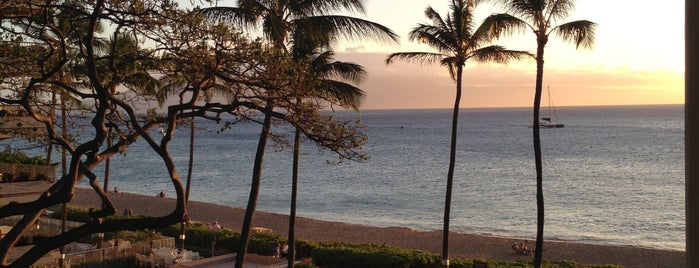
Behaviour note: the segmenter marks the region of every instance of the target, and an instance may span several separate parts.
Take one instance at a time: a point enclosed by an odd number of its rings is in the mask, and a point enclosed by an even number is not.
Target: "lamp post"
[[[104,233],[101,232],[97,234],[98,239],[98,243],[97,248],[102,248],[102,245],[104,237]]]
[[[179,248],[179,252],[181,255],[184,251],[184,245],[186,237],[186,235],[183,231],[179,236],[180,245]]]

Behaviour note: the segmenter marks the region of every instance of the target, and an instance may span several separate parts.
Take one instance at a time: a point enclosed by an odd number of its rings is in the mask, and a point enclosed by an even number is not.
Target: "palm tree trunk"
[[[463,64],[459,64],[457,67],[456,86],[456,96],[453,110],[453,114],[451,134],[450,155],[446,190],[445,201],[445,206],[443,224],[443,240],[442,257],[443,267],[448,268],[449,266],[449,234],[450,212],[452,194],[454,171],[455,165],[457,136],[458,118],[462,87],[462,82]]]
[[[189,158],[187,178],[185,193],[185,203],[188,204],[188,200],[190,191],[191,183],[193,172],[194,150],[194,144],[195,124],[195,120],[192,116],[191,120],[190,133]],[[180,245],[179,250],[181,254],[184,250],[184,243],[186,238],[185,235],[185,231],[186,223],[182,222],[180,226]]]
[[[259,139],[255,157],[252,177],[251,188],[248,203],[246,210],[237,254],[235,268],[243,268],[245,257],[248,247],[254,212],[256,208],[257,199],[259,194],[262,172],[262,166],[267,139],[270,131],[273,107],[272,99],[267,101],[264,113],[264,118],[262,131]]]
[[[300,133],[298,129],[295,131],[294,144],[293,160],[292,179],[292,188],[290,209],[289,224],[288,240],[287,244],[289,248],[288,247],[287,257],[288,263],[287,267],[293,268],[295,260],[295,228],[296,210],[297,202],[298,180],[298,172],[300,148]]]
[[[109,182],[108,184],[110,174],[111,158],[107,158],[105,162],[105,169],[104,178],[103,189],[108,192]],[[108,128],[107,137],[107,148],[109,148],[113,146],[112,137],[113,127],[112,129],[111,123]],[[106,207],[106,203],[102,202],[102,208]]]
[[[50,117],[53,119],[57,118],[55,112],[56,108],[55,106],[57,102],[56,94],[56,90],[54,88],[51,93],[52,99],[51,97],[50,110]],[[53,145],[52,141],[48,139],[48,135],[47,138],[47,146],[48,146],[47,150],[46,165],[50,167],[52,160],[53,149]]]
[[[538,44],[536,57],[537,65],[537,69],[534,101],[533,114],[533,141],[535,157],[536,181],[537,222],[537,230],[535,246],[535,251],[534,264],[536,268],[540,268],[542,263],[544,224],[545,217],[544,212],[543,179],[543,171],[539,121],[541,100],[543,84],[544,48],[547,41],[547,36],[538,36],[537,41]]]
[[[68,134],[67,131],[67,115],[66,98],[62,93],[61,98],[61,132],[62,138],[66,138]],[[65,147],[62,147],[61,152],[61,176],[65,176],[67,172],[67,151]],[[62,207],[61,224],[61,234],[66,233],[67,209],[67,203],[63,202],[61,206]],[[65,267],[65,258],[64,260],[65,246],[63,245],[58,249],[61,256],[59,263],[59,267]],[[63,72],[60,73],[62,76]]]

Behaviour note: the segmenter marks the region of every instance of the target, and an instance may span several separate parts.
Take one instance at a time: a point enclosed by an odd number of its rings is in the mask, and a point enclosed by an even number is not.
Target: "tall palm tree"
[[[474,11],[478,1],[470,0],[451,0],[450,11],[446,18],[441,17],[434,9],[428,6],[425,11],[426,17],[431,20],[432,24],[420,24],[411,31],[409,37],[411,41],[418,41],[428,44],[438,52],[403,52],[390,54],[385,61],[389,64],[397,60],[402,60],[420,63],[428,63],[439,62],[443,66],[447,67],[456,84],[456,95],[453,108],[449,164],[448,170],[443,225],[443,242],[442,255],[444,268],[449,266],[449,226],[451,201],[455,163],[458,119],[458,115],[462,90],[462,79],[464,66],[467,61],[503,63],[532,56],[526,51],[509,50],[497,45],[488,45],[493,39],[490,28],[495,26],[484,23],[476,27],[474,20]]]
[[[363,66],[352,63],[336,61],[332,61],[334,52],[330,51],[326,51],[321,53],[314,53],[313,58],[310,63],[309,67],[312,73],[320,78],[320,84],[311,89],[318,91],[318,95],[324,96],[325,99],[331,103],[335,103],[343,107],[349,108],[358,111],[361,100],[365,95],[361,89],[353,85],[361,82],[367,73]],[[296,206],[298,187],[298,170],[301,141],[300,136],[300,130],[297,128],[295,132],[293,154],[292,181],[292,189],[290,207],[288,242],[289,249],[287,254],[288,267],[294,267],[295,259],[295,230]],[[298,56],[303,55],[300,53],[293,53]],[[302,102],[298,98],[297,103]]]
[[[512,33],[517,30],[530,30],[535,34],[537,43],[536,58],[536,64],[537,68],[536,75],[535,92],[533,112],[533,141],[535,156],[535,163],[537,186],[536,194],[537,204],[537,227],[535,261],[535,267],[541,267],[543,243],[544,221],[544,201],[542,184],[543,178],[539,118],[543,82],[544,50],[551,34],[557,35],[565,41],[574,43],[577,48],[592,48],[594,41],[594,31],[597,24],[586,20],[579,20],[555,25],[559,21],[567,18],[574,7],[574,0],[491,0],[505,7],[507,14],[499,14],[491,15],[487,20],[492,21],[494,25],[505,25],[504,29],[510,29],[502,33]]]
[[[379,24],[354,17],[328,14],[338,11],[364,12],[364,5],[362,0],[308,0],[304,1],[292,0],[239,0],[237,7],[213,7],[204,9],[205,13],[214,18],[235,22],[245,27],[254,28],[261,24],[264,36],[277,50],[289,53],[297,53],[292,58],[299,58],[309,54],[303,54],[318,47],[328,47],[339,37],[344,37],[350,39],[363,39],[368,38],[387,41],[396,41],[397,37],[391,30]],[[247,249],[253,215],[255,210],[262,172],[262,163],[267,139],[271,126],[271,114],[274,103],[270,98],[262,110],[265,117],[253,167],[253,175],[250,194],[241,233],[240,243],[236,260],[236,267],[242,267]]]

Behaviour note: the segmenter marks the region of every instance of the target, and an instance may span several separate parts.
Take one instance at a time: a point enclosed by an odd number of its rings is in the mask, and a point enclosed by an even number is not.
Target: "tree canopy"
[[[221,122],[228,120],[253,122],[268,101],[274,101],[276,107],[270,114],[274,119],[288,122],[299,129],[309,140],[338,154],[341,159],[362,159],[366,157],[361,148],[366,138],[357,122],[337,120],[321,111],[327,104],[325,96],[312,89],[323,81],[321,76],[309,71],[310,61],[292,60],[288,54],[280,53],[262,40],[252,40],[233,28],[209,21],[196,9],[181,8],[175,1],[149,0],[125,1],[27,1],[13,0],[0,3],[0,104],[20,105],[28,115],[39,121],[46,129],[49,142],[66,150],[69,155],[67,170],[50,189],[34,201],[10,204],[0,208],[0,218],[18,215],[23,217],[0,243],[0,267],[27,267],[51,250],[91,234],[127,230],[162,227],[188,220],[183,185],[177,168],[168,150],[169,143],[176,138],[174,129],[186,118],[194,117]],[[161,159],[176,195],[176,206],[168,215],[154,218],[106,219],[118,211],[100,184],[100,176],[92,171],[108,159],[127,149],[136,139],[146,142]],[[31,227],[44,208],[70,201],[77,183],[86,179],[105,206],[95,204],[96,208],[90,212],[90,222],[39,242],[14,262],[8,263],[8,252]],[[38,105],[49,103],[50,92],[58,94],[63,102],[77,102],[88,126],[81,136],[63,136],[55,115]],[[110,147],[107,142],[108,128],[114,129],[118,138]],[[163,135],[148,130],[158,126],[166,126]],[[155,103],[161,104],[162,109],[144,109]]]

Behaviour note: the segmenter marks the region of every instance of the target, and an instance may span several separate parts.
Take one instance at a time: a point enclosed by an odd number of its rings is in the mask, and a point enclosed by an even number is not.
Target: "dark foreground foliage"
[[[355,268],[437,268],[442,267],[439,254],[416,250],[402,249],[397,247],[386,245],[316,242],[296,240],[297,259],[301,261],[296,267]],[[203,256],[221,255],[235,252],[240,234],[229,229],[215,230],[203,223],[194,222],[187,224],[185,248],[197,251]],[[521,259],[515,262],[483,259],[462,258],[451,260],[450,267],[457,268],[472,268],[474,261],[486,262],[489,268],[523,268],[534,267],[533,261],[526,259]],[[250,242],[249,253],[264,255],[269,255],[275,242],[285,243],[287,238],[278,234],[264,233],[252,235]],[[545,261],[542,266],[549,268],[616,268],[621,266],[611,265],[582,265],[572,261],[563,261],[551,262]],[[81,221],[88,218],[86,210],[68,207],[68,220]],[[180,225],[173,225],[156,231],[166,236],[178,237],[180,233]],[[52,215],[60,215],[59,212]]]

